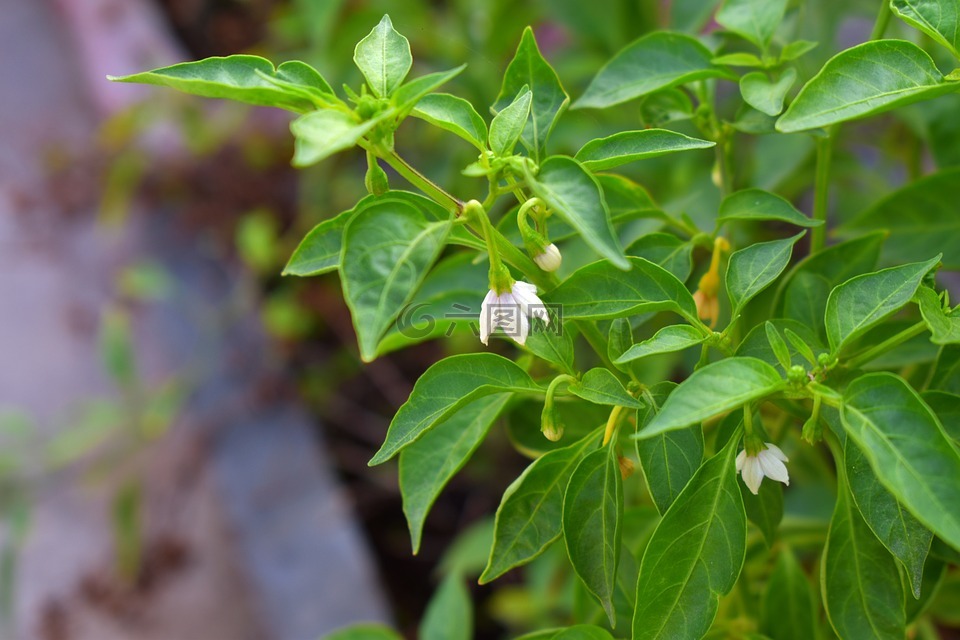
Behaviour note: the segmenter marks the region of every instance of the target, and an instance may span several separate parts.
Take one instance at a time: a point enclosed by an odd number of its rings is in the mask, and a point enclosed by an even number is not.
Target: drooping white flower
[[[562,262],[562,256],[555,244],[552,243],[544,248],[543,252],[537,255],[533,258],[538,267],[544,271],[549,272],[556,271],[560,266]]]
[[[787,469],[784,463],[788,462],[788,458],[778,446],[766,442],[766,449],[762,450],[756,455],[748,455],[746,450],[741,451],[736,458],[736,467],[744,482],[753,494],[757,495],[762,481],[765,476],[789,486],[789,478]]]
[[[524,345],[530,330],[529,317],[539,318],[549,325],[549,315],[545,306],[536,293],[536,286],[522,281],[513,282],[510,291],[498,295],[492,288],[483,299],[479,320],[480,324],[480,339],[483,344],[488,344],[489,335],[498,327],[502,328],[506,334],[520,344]]]

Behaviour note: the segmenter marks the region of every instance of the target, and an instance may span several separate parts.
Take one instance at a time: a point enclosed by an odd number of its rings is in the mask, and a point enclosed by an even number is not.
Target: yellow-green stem
[[[817,140],[816,170],[815,181],[815,194],[813,214],[813,218],[824,223],[812,229],[810,253],[814,254],[820,251],[824,247],[826,235],[826,228],[830,168],[832,151],[833,132],[828,131],[827,136]]]

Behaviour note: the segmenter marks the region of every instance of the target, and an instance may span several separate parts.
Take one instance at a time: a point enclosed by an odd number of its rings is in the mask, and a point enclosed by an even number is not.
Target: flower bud
[[[563,425],[560,421],[555,408],[551,402],[545,405],[544,409],[541,415],[541,430],[544,436],[549,440],[553,442],[559,441],[563,435],[564,429]]]
[[[543,252],[533,258],[538,267],[544,271],[549,272],[555,271],[560,267],[562,260],[562,256],[555,244],[552,243],[545,247]]]

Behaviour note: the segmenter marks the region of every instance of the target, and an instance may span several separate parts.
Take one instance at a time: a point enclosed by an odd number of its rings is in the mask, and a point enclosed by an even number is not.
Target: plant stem
[[[881,7],[877,17],[870,36],[870,40],[877,40],[882,38],[890,21],[892,14],[887,0],[881,0]]]
[[[606,426],[602,446],[606,446],[611,440],[615,432],[615,429],[619,419],[620,415],[625,408],[621,406],[615,406],[610,414]]]
[[[393,150],[385,150],[374,147],[365,141],[360,141],[359,145],[363,148],[371,151],[386,162],[402,176],[419,189],[439,203],[451,208],[458,216],[462,212],[464,203],[433,182],[408,163]]]
[[[826,223],[829,193],[829,180],[833,137],[828,130],[827,137],[817,139],[816,173],[815,180],[815,192],[813,218],[824,223],[812,229],[810,255],[815,254],[824,248],[826,234]]]
[[[895,347],[912,338],[922,333],[926,330],[927,326],[925,322],[921,321],[894,335],[882,342],[854,357],[845,363],[848,368],[855,369]]]

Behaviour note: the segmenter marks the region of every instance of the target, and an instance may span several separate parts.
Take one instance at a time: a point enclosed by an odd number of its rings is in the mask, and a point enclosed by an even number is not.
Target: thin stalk
[[[871,348],[852,358],[845,363],[848,368],[854,369],[885,353],[893,348],[922,333],[927,329],[926,323],[921,321],[887,339]]]
[[[619,420],[620,416],[624,409],[622,406],[615,406],[610,414],[606,426],[602,446],[606,446],[611,441],[616,429],[616,426]]]
[[[822,225],[812,228],[810,253],[814,254],[822,250],[825,245],[827,209],[829,194],[829,182],[833,135],[828,131],[827,137],[817,139],[816,173],[815,180],[815,194],[813,216],[815,220],[823,221]]]
[[[386,151],[374,147],[365,141],[360,141],[359,145],[364,149],[372,151],[412,184],[439,203],[448,207],[460,215],[463,210],[464,203],[433,182],[408,163],[394,151]]]
[[[880,4],[881,6],[870,36],[870,40],[877,40],[882,38],[890,21],[892,14],[887,0],[881,0]]]

